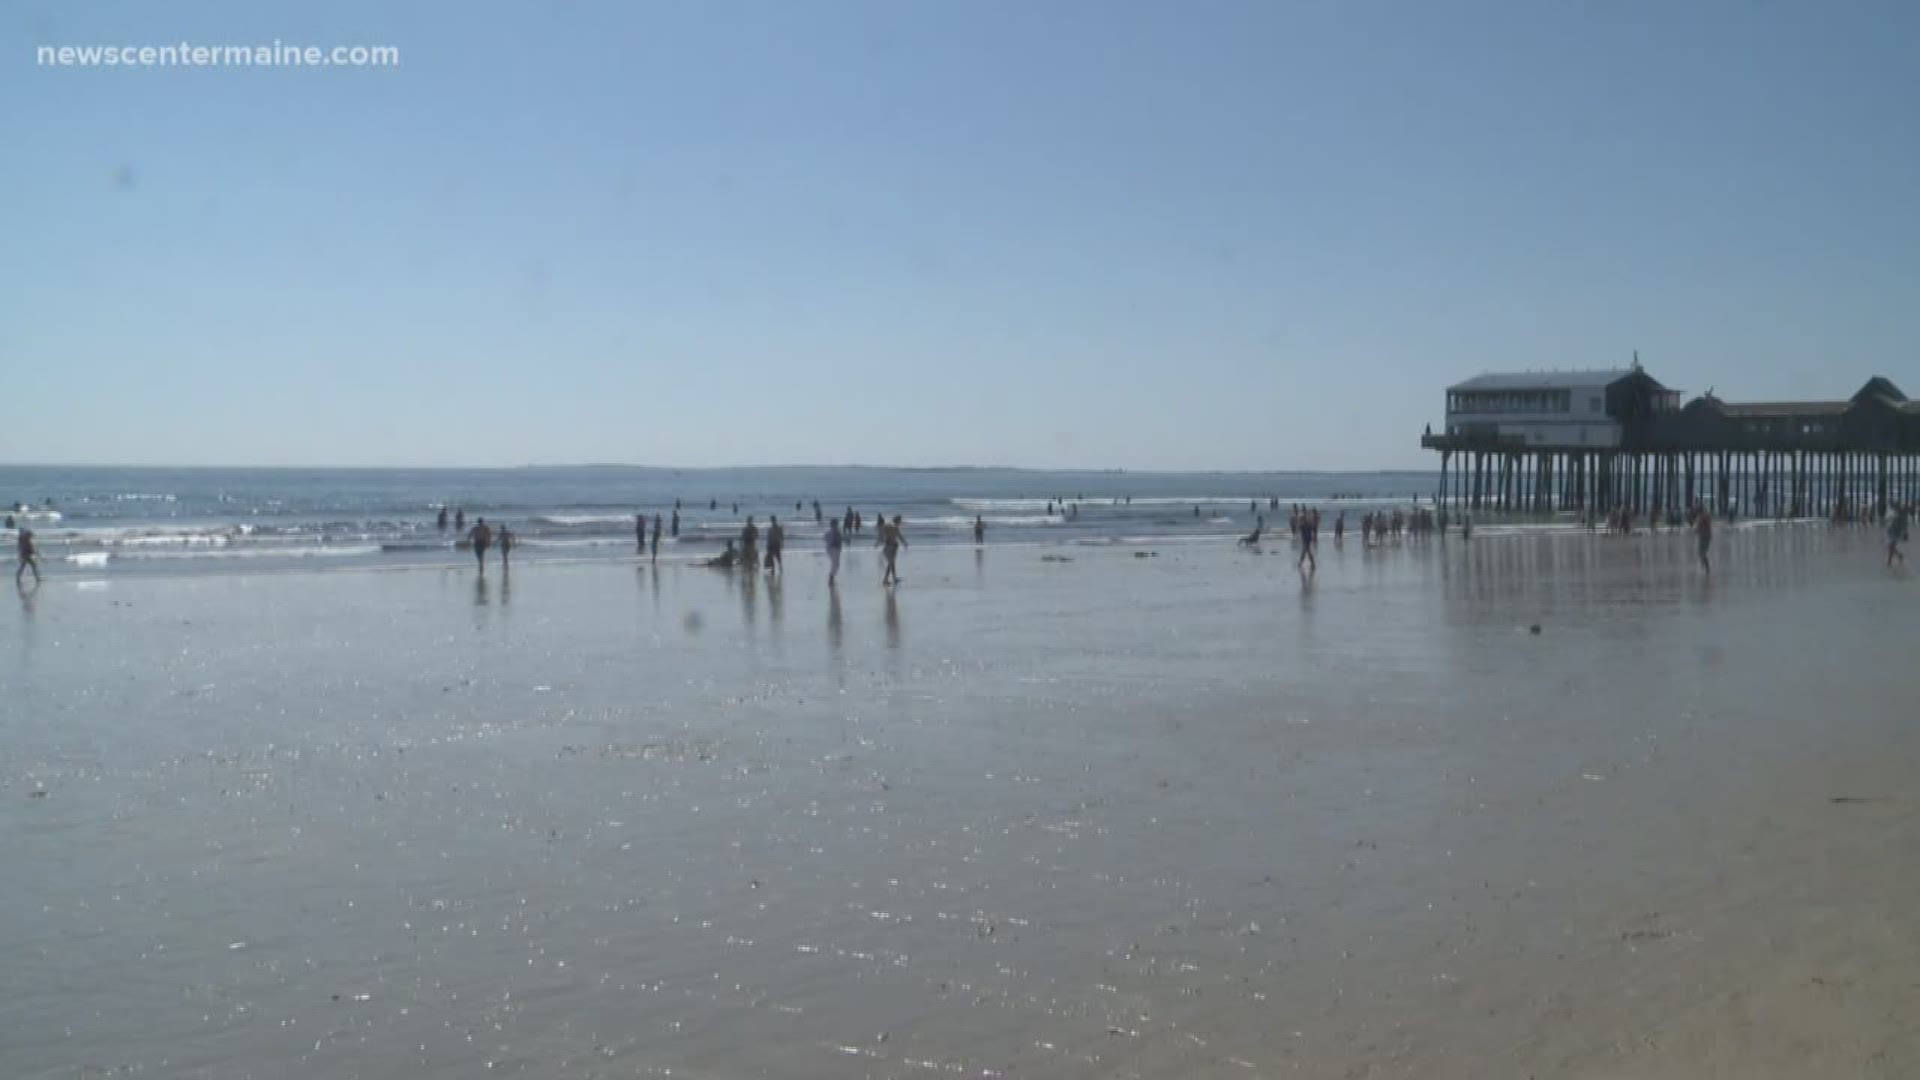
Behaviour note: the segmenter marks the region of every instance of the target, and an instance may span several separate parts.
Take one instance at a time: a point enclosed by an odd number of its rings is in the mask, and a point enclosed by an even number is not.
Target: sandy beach
[[[1318,576],[1304,588],[1284,541],[1256,554],[1219,542],[908,549],[899,590],[882,592],[872,550],[853,547],[836,598],[816,552],[794,556],[783,584],[683,565],[561,564],[499,567],[96,577],[64,569],[0,607],[0,1075],[11,1077],[1576,1077],[1901,1077],[1920,1067],[1920,865],[1913,631],[1920,581],[1882,568],[1875,531],[1766,525],[1722,530],[1707,582],[1683,533],[1613,538],[1571,530],[1364,549],[1325,542]]]

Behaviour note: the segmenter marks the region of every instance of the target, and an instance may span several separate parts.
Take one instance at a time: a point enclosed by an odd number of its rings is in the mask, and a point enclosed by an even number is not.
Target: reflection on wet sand
[[[746,626],[751,629],[757,625],[757,599],[758,573],[749,565],[745,569],[728,571],[729,582],[737,583],[740,591],[743,615]]]
[[[1728,530],[1707,593],[1685,538],[1477,537],[1472,544],[1329,553],[1310,591],[1281,559],[1195,545],[1147,561],[1093,548],[1047,563],[1039,550],[999,547],[990,587],[976,587],[961,552],[916,551],[916,638],[905,641],[898,599],[861,574],[822,594],[824,574],[793,577],[793,649],[754,634],[743,581],[680,571],[674,623],[634,617],[622,566],[543,566],[513,604],[514,649],[491,649],[455,573],[353,573],[115,581],[112,593],[56,588],[39,620],[0,604],[0,845],[35,873],[0,875],[0,920],[22,944],[0,968],[0,1001],[17,1016],[4,1053],[12,1075],[64,1075],[84,1042],[122,1072],[418,1077],[609,1075],[927,1075],[1084,1077],[1389,1076],[1478,1080],[1490,1059],[1515,1076],[1902,1076],[1920,1003],[1917,862],[1901,856],[1920,826],[1909,789],[1920,741],[1909,711],[1915,581],[1886,571],[1873,536]]]

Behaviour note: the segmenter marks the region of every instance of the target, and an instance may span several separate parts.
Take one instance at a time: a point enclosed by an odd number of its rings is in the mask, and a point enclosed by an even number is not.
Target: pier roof
[[[1487,373],[1448,387],[1449,391],[1487,391],[1601,388],[1634,374],[1637,369],[1631,368],[1503,373]]]
[[[1850,406],[1850,402],[1804,401],[1782,401],[1778,402],[1719,402],[1719,408],[1724,414],[1735,417],[1826,416],[1844,414]]]

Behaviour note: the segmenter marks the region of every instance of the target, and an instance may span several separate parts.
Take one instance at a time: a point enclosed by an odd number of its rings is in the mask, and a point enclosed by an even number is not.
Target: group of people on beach
[[[734,539],[728,538],[721,553],[705,562],[708,568],[730,570],[743,566],[752,569],[763,569],[770,575],[784,575],[785,530],[777,515],[771,515],[766,533],[766,550],[763,562],[759,552],[760,531],[753,517],[749,515],[740,533],[737,547]],[[849,506],[843,517],[826,519],[823,546],[829,565],[828,585],[836,585],[843,550],[848,538],[865,530],[864,516]],[[882,586],[892,586],[900,581],[896,562],[901,549],[910,546],[905,536],[902,516],[896,513],[890,521],[884,514],[876,515],[877,524],[875,546],[881,549],[883,560]],[[984,543],[984,518],[976,515],[973,532],[975,544]],[[824,518],[816,501],[813,506],[816,524]]]
[[[1437,514],[1425,508],[1416,507],[1408,511],[1369,511],[1360,517],[1361,543],[1369,547],[1386,543],[1389,537],[1396,541],[1404,534],[1413,537],[1423,537],[1448,527],[1447,513],[1443,510]],[[1316,549],[1322,522],[1322,513],[1320,508],[1294,504],[1289,507],[1287,530],[1300,546],[1299,566],[1308,571],[1317,568]],[[1265,516],[1258,513],[1255,503],[1255,529],[1238,541],[1242,547],[1257,547],[1265,531]],[[1336,544],[1344,540],[1346,529],[1346,511],[1338,511],[1332,526],[1332,534]],[[1463,528],[1470,537],[1470,525],[1463,519]]]

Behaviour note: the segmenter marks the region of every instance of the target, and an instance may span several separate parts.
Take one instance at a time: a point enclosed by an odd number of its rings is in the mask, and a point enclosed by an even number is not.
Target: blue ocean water
[[[286,469],[0,466],[0,507],[32,506],[26,518],[50,565],[68,564],[106,573],[365,565],[430,565],[461,560],[454,530],[436,528],[436,510],[444,504],[513,529],[520,559],[632,558],[635,513],[670,517],[679,503],[680,535],[662,537],[661,559],[708,557],[751,516],[763,527],[777,514],[795,547],[815,546],[822,531],[811,506],[817,499],[824,514],[901,515],[911,543],[970,542],[974,517],[984,518],[989,543],[1097,543],[1233,537],[1294,502],[1353,512],[1431,498],[1436,478],[1430,473],[1163,473],[813,467],[680,470],[615,466],[497,469]]]

